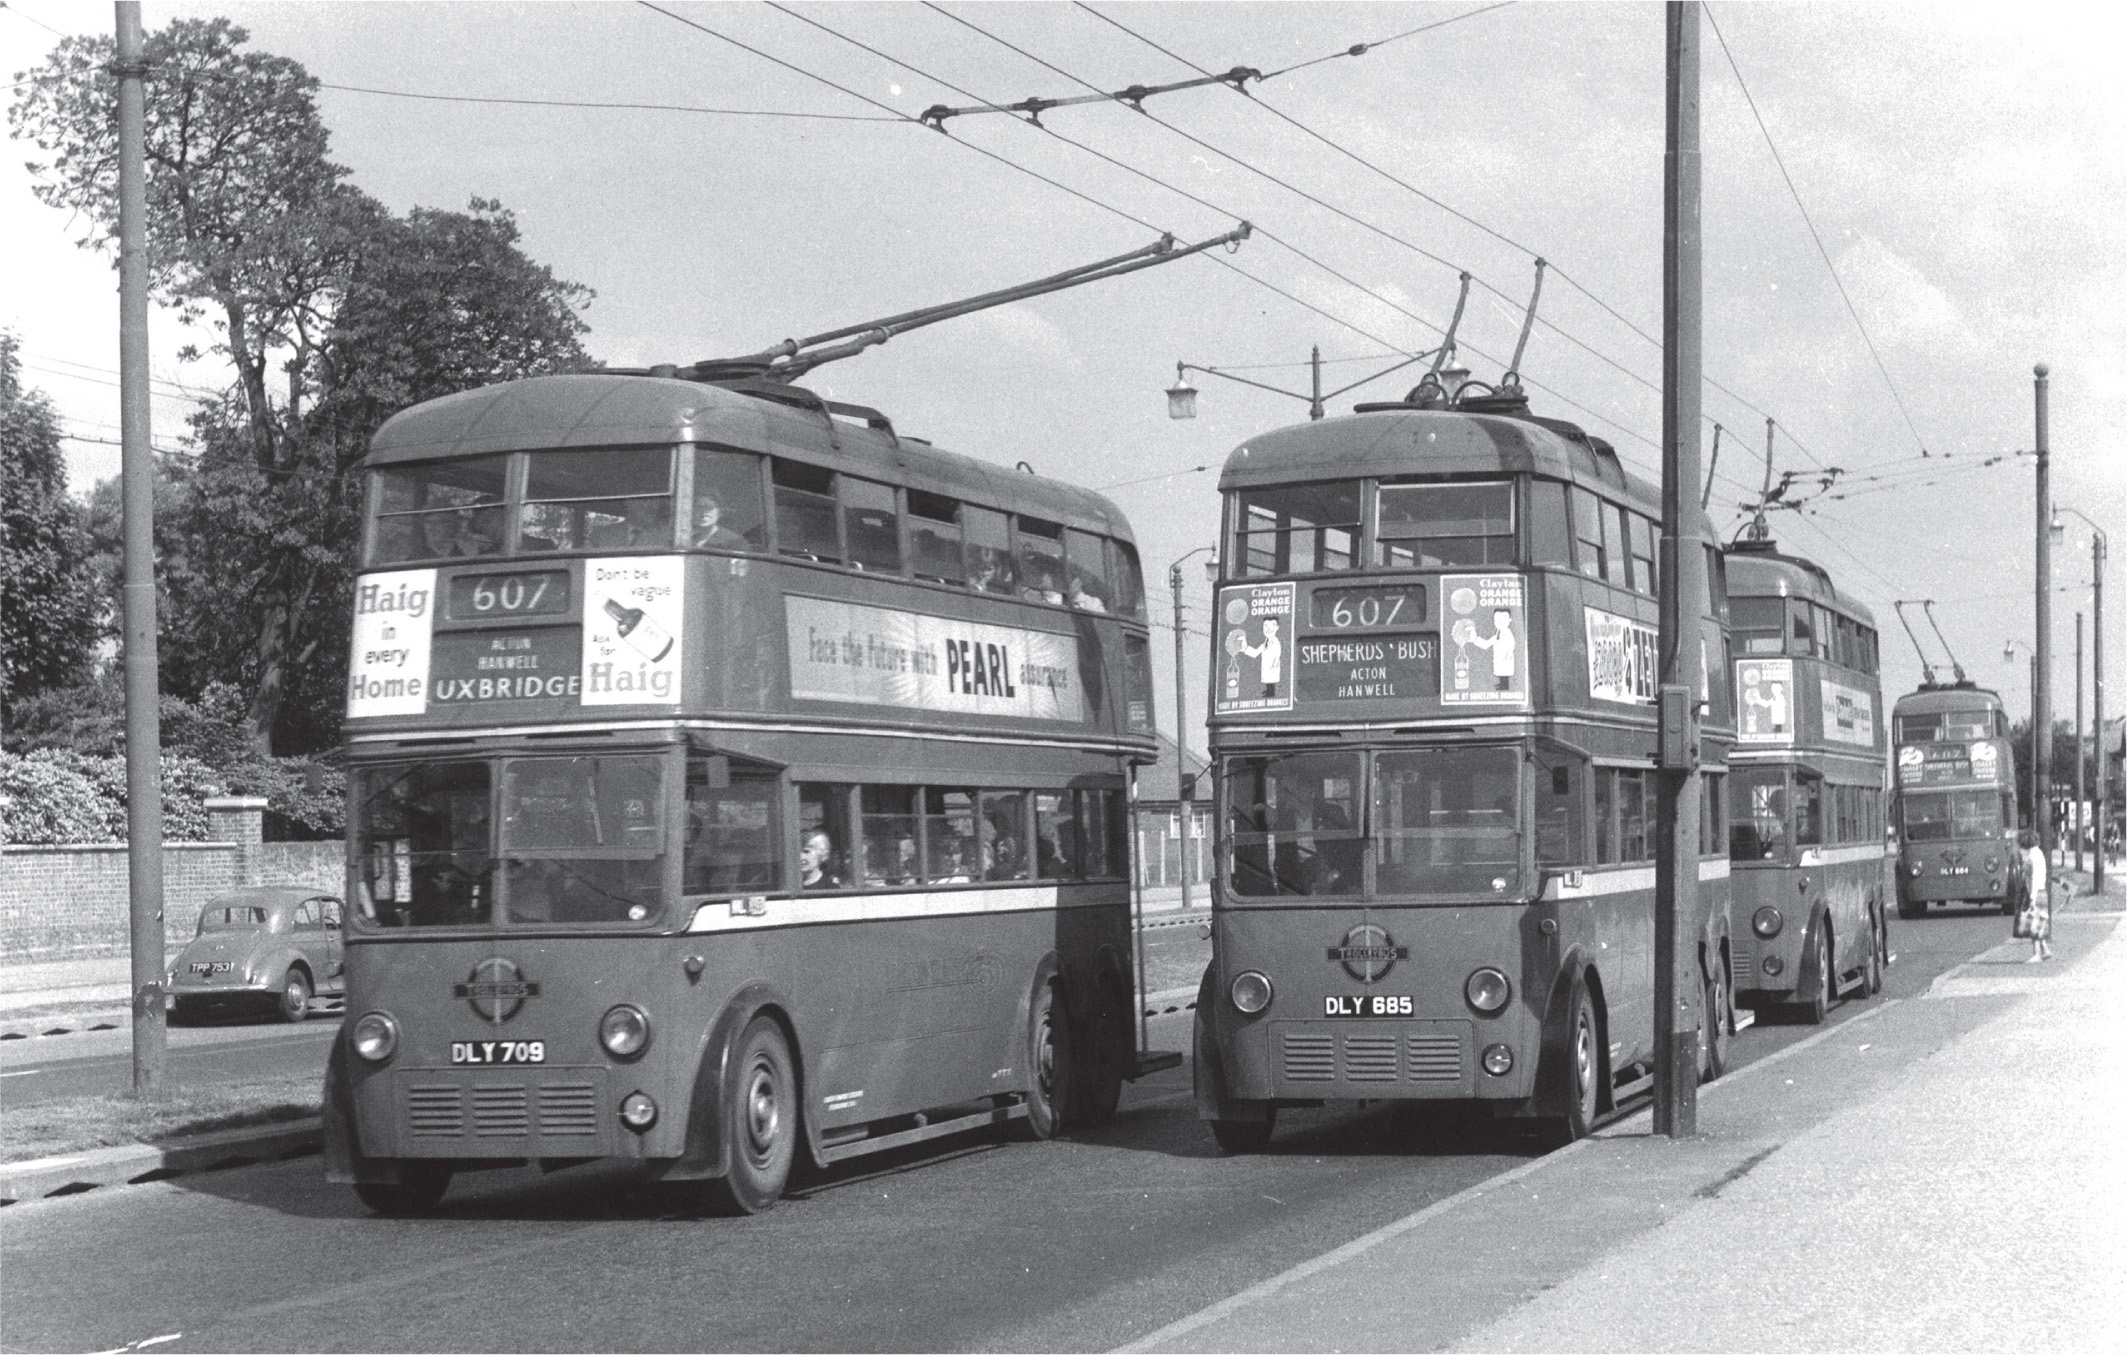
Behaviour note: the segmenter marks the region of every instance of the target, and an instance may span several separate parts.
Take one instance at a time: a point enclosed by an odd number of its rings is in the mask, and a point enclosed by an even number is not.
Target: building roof
[[[1157,735],[1159,756],[1157,763],[1140,767],[1138,774],[1138,798],[1140,803],[1175,802],[1179,799],[1176,775],[1177,744],[1163,732]],[[1201,776],[1210,768],[1208,759],[1190,750],[1184,755],[1186,771]],[[1200,803],[1209,799],[1209,786],[1200,786],[1196,798]]]

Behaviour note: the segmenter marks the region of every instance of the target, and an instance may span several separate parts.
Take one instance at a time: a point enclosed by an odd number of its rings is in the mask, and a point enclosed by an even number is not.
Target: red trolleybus
[[[1888,957],[1886,915],[1891,895],[1884,825],[1885,749],[1876,633],[1869,609],[1839,591],[1822,568],[1761,538],[1741,540],[1727,552],[1727,583],[1734,644],[1736,742],[1730,756],[1730,855],[1736,998],[1744,1006],[1796,1005],[1813,1024],[1839,995],[1879,992]]]
[[[2016,769],[2004,706],[1996,693],[1961,679],[1953,683],[1929,683],[1898,700],[1893,711],[1896,776],[1894,826],[1897,842],[1897,901],[1900,917],[1920,918],[1933,903],[1993,906],[2012,914],[2020,904],[2024,875],[2017,845]]]
[[[1625,474],[1611,446],[1569,424],[1530,416],[1518,397],[1384,405],[1267,434],[1237,449],[1224,465],[1225,540],[1214,630],[1211,748],[1216,763],[1219,872],[1213,886],[1213,956],[1196,1005],[1196,1106],[1223,1148],[1245,1152],[1268,1142],[1277,1108],[1335,1099],[1460,1101],[1546,1121],[1571,1138],[1653,1077],[1658,489]],[[1717,1014],[1702,1042],[1702,1064],[1718,1070],[1729,1032],[1727,861],[1718,818],[1730,722],[1723,682],[1709,683],[1700,910],[1679,923],[1698,953],[1692,1007]],[[1709,674],[1725,655],[1717,551],[1702,530],[1716,612],[1698,623]]]
[[[798,1154],[818,1164],[1006,1121],[1034,1137],[1110,1115],[1133,1060],[1126,812],[1131,766],[1154,756],[1141,573],[1126,521],[1104,498],[898,437],[884,417],[788,386],[604,374],[530,379],[417,405],[384,425],[371,446],[368,530],[356,597],[346,742],[350,777],[349,1022],[330,1059],[325,1113],[328,1174],[388,1213],[432,1205],[457,1171],[626,1159],[651,1176],[704,1184],[715,1205],[749,1213],[774,1203]]]

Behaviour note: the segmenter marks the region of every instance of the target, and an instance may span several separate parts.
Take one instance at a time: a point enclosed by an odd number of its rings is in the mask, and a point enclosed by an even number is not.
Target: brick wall
[[[129,857],[125,843],[76,845],[0,847],[0,964],[126,955],[129,950]],[[200,910],[216,895],[249,884],[299,884],[339,895],[345,884],[344,843],[338,841],[261,843],[255,821],[265,801],[253,805],[231,801],[218,809],[215,826],[235,841],[165,843],[163,858],[166,945],[174,952],[192,937]]]

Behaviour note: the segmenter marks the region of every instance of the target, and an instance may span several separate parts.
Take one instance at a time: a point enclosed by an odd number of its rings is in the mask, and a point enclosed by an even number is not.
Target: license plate
[[[1410,1018],[1415,1016],[1413,998],[1409,995],[1375,994],[1333,995],[1324,998],[1324,1017],[1331,1018],[1377,1019],[1382,1018]]]
[[[211,976],[215,974],[224,973],[232,969],[234,962],[193,962],[189,967],[191,972],[203,976]]]
[[[540,1064],[546,1062],[546,1049],[543,1041],[487,1041],[453,1042],[450,1047],[450,1060],[453,1065],[515,1065]]]

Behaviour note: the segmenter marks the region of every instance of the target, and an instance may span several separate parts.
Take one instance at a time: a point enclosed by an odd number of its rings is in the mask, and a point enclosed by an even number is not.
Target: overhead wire
[[[752,109],[738,109],[676,104],[545,99],[514,97],[456,95],[393,90],[320,81],[319,87],[331,90],[413,100],[462,103],[566,108],[672,112],[678,113],[876,123],[895,123],[908,121],[906,117]]]

